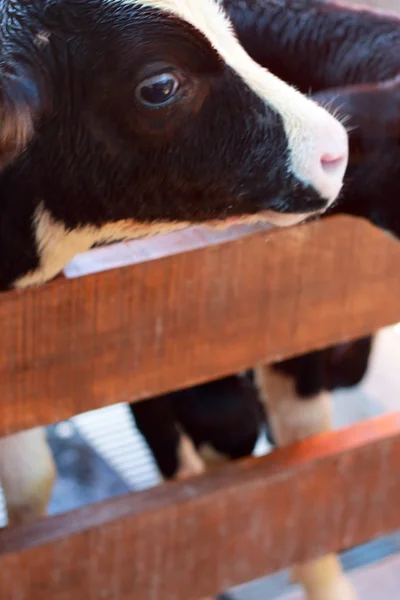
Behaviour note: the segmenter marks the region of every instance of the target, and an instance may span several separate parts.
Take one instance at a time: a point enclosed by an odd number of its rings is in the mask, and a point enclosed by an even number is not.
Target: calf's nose
[[[307,163],[303,171],[303,178],[311,184],[321,197],[327,201],[327,207],[337,198],[341,190],[348,161],[348,138],[346,130],[341,123],[326,111],[317,107],[316,110],[314,123],[310,124],[310,143],[306,145]]]

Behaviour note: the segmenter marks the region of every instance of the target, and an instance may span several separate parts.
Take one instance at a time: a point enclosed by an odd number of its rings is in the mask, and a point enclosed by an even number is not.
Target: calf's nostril
[[[321,166],[325,174],[330,175],[337,175],[338,170],[342,170],[344,166],[347,159],[345,154],[342,153],[338,154],[325,153],[321,158]]]

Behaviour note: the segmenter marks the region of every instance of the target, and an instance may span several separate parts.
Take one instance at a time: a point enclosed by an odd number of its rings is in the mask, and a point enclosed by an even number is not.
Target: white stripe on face
[[[347,135],[342,125],[325,110],[259,65],[247,54],[237,39],[230,22],[217,0],[119,0],[126,4],[130,3],[149,8],[153,8],[174,15],[190,24],[205,36],[208,41],[229,67],[233,69],[252,90],[265,102],[279,113],[283,121],[291,155],[291,159],[288,167],[297,178],[304,183],[313,185],[318,192],[331,203],[335,200],[340,190],[347,162]],[[321,157],[344,153],[343,168],[329,178],[321,169]]]

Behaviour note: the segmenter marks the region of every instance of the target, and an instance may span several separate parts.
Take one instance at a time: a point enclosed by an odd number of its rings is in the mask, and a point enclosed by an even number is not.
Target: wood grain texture
[[[61,278],[37,289],[5,293],[0,296],[0,321],[3,325],[0,340],[0,434],[68,418],[72,415],[109,404],[145,398],[250,367],[365,334],[400,320],[400,244],[365,222],[345,217],[335,217],[288,230],[261,231],[235,239],[207,244],[194,250],[88,276],[69,280]]]
[[[331,432],[277,451],[266,457],[238,462],[191,480],[166,484],[149,491],[134,493],[39,522],[33,525],[0,531],[1,596],[9,600],[68,600],[75,598],[118,600],[196,600],[245,581],[331,551],[338,551],[382,535],[400,527],[400,478],[395,476],[400,466],[400,412],[364,422],[346,430]]]

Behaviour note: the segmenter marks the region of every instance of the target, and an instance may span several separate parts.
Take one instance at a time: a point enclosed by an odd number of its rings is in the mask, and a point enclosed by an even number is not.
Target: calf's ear
[[[2,64],[0,68],[0,171],[14,161],[24,150],[33,136],[36,121],[39,115],[40,107],[40,101],[38,85],[32,77],[27,72],[12,65]]]

